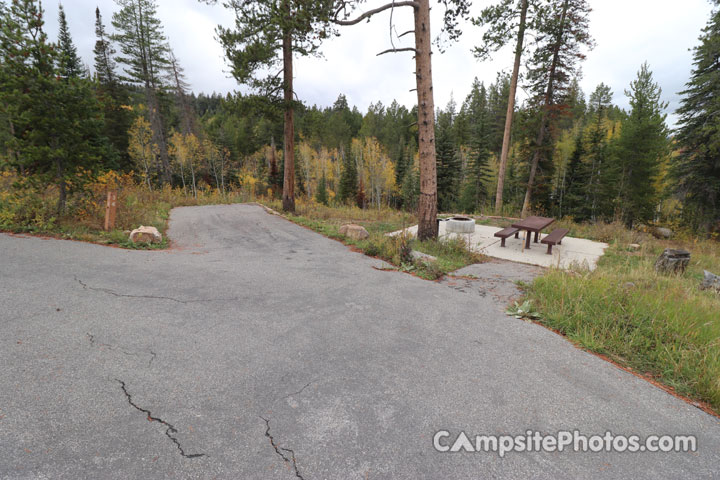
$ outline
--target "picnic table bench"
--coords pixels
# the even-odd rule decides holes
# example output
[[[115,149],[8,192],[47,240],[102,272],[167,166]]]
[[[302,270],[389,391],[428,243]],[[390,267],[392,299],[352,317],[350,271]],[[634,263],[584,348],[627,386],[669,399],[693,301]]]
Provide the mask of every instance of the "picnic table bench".
[[[552,247],[555,245],[560,245],[564,237],[569,233],[569,229],[554,229],[551,233],[541,240],[541,243],[549,245],[548,246],[547,254],[552,254]]]
[[[505,240],[514,234],[515,238],[519,238],[519,233],[520,229],[512,227],[508,227],[495,233],[494,236],[502,239],[501,242],[501,247],[505,247]]]

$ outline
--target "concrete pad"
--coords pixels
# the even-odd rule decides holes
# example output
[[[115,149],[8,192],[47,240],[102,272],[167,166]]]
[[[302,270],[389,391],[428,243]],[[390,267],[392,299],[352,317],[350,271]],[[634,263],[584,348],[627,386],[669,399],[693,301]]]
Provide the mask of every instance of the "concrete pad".
[[[591,270],[595,269],[598,261],[609,244],[571,237],[565,237],[560,245],[554,246],[552,255],[547,254],[547,245],[532,242],[530,249],[525,249],[524,232],[519,233],[521,238],[517,239],[513,236],[507,239],[505,247],[501,247],[501,240],[493,235],[502,229],[497,227],[476,225],[475,233],[468,235],[459,235],[468,242],[473,251],[495,258],[533,265],[566,269],[573,268],[587,268]],[[445,222],[440,222],[439,234],[441,238],[452,238],[458,235],[453,233],[447,233],[445,229]],[[413,236],[417,234],[417,225],[404,230],[409,234]],[[398,235],[403,231],[397,231],[389,235]]]

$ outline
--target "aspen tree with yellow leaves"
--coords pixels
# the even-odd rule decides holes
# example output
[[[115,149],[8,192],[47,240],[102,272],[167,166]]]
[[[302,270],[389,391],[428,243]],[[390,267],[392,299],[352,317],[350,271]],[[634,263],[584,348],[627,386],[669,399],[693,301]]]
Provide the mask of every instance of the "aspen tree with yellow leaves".
[[[185,187],[185,171],[189,170],[193,197],[197,198],[196,169],[199,165],[202,153],[200,143],[194,134],[184,135],[178,132],[174,132],[170,139],[170,154],[175,160],[180,169],[181,174],[184,187]]]
[[[151,176],[150,172],[152,163],[156,153],[156,148],[152,141],[153,133],[150,127],[150,123],[144,117],[140,116],[133,122],[129,132],[129,147],[128,152],[135,165],[142,169],[143,175],[143,181],[151,191],[152,189]]]

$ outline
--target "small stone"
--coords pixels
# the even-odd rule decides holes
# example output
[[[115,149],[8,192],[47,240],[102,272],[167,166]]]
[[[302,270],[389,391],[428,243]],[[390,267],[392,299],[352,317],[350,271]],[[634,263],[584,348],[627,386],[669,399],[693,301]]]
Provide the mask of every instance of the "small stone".
[[[437,260],[437,258],[433,256],[417,251],[414,250],[411,252],[411,256],[413,260],[435,261]]]
[[[636,287],[635,283],[631,282],[626,282],[623,286],[624,289],[629,290],[636,288]]]
[[[155,227],[141,226],[130,233],[130,240],[134,243],[149,243],[153,244],[162,242],[162,236],[159,232]]]
[[[677,249],[666,249],[658,258],[655,265],[655,270],[660,273],[684,273],[690,261],[691,255],[689,251]]]
[[[708,271],[704,271],[704,278],[700,286],[700,290],[714,290],[718,293],[720,293],[720,276],[714,274]]]
[[[628,245],[628,248],[633,251],[637,251],[641,249],[641,245],[636,243],[633,243]]]
[[[353,224],[347,224],[340,227],[339,232],[340,234],[352,239],[359,240],[367,239],[369,236],[369,234],[365,228],[359,225]]]
[[[662,239],[668,239],[672,237],[673,233],[673,231],[667,228],[657,227],[653,229],[652,229],[651,233],[655,238]]]

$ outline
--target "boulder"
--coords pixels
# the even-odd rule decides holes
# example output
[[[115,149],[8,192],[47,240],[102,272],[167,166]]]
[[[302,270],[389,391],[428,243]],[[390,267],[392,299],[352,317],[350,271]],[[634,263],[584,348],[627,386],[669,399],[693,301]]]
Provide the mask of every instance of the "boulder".
[[[347,224],[340,227],[339,232],[340,234],[352,239],[358,240],[362,240],[368,238],[369,234],[365,228],[359,225],[353,224]]]
[[[140,227],[132,231],[129,236],[130,240],[134,243],[158,243],[162,242],[162,236],[159,232],[155,227],[144,226],[140,226]]]
[[[434,261],[438,260],[437,259],[436,257],[430,255],[414,250],[411,251],[411,256],[413,260]]]
[[[720,294],[720,276],[719,276],[707,271],[704,271],[704,279],[701,284],[700,287],[701,290],[714,290]]]
[[[677,249],[666,249],[658,258],[655,265],[655,270],[660,273],[683,273],[689,264],[691,256],[689,251]]]
[[[657,227],[651,230],[651,234],[656,238],[661,239],[668,239],[672,237],[673,233],[673,231],[667,228]]]

